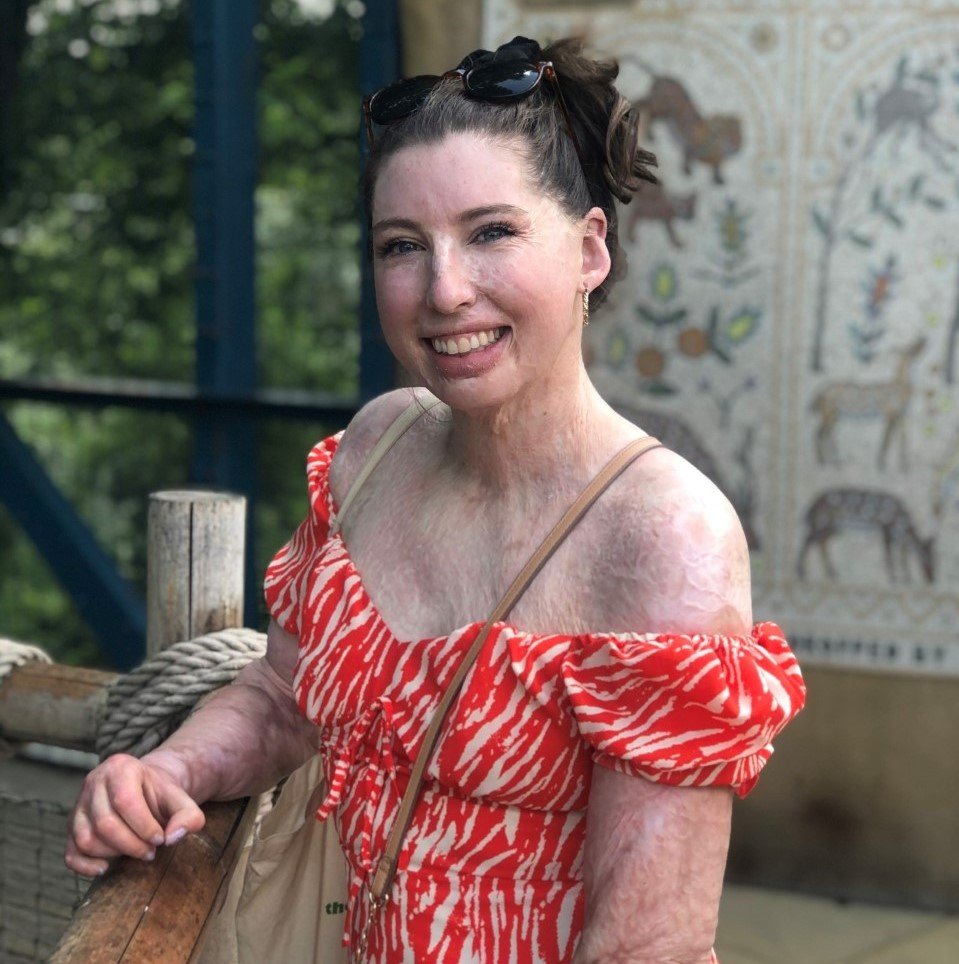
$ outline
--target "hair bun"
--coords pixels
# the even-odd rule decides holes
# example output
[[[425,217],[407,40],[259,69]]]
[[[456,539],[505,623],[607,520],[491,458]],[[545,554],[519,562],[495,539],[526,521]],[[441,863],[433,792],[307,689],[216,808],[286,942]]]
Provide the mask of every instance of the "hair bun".
[[[628,203],[645,182],[655,184],[659,181],[649,168],[657,166],[656,155],[640,146],[640,140],[646,129],[641,112],[616,89],[614,82],[619,72],[619,65],[614,61],[595,60],[583,55],[583,41],[578,38],[566,38],[550,45],[543,52],[544,58],[552,61],[559,77],[563,93],[585,154],[583,159],[588,181],[594,171],[601,172],[604,187],[622,203]],[[591,183],[591,191],[597,186]]]

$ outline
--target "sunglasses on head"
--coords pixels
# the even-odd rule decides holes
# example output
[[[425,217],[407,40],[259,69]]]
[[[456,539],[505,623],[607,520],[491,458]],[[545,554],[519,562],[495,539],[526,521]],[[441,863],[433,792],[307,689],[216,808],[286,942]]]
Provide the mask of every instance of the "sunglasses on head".
[[[374,125],[384,126],[409,116],[422,106],[431,92],[445,79],[460,77],[467,96],[494,103],[520,99],[532,93],[545,77],[553,86],[573,144],[582,163],[582,152],[566,105],[555,69],[551,61],[506,60],[482,64],[468,69],[460,67],[440,75],[422,75],[398,81],[364,98],[363,109],[370,148],[374,146]]]

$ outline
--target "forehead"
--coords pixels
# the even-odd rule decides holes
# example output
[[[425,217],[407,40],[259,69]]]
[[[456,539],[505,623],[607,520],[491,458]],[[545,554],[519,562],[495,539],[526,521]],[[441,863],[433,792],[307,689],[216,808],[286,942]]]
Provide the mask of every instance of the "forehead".
[[[447,136],[437,142],[403,148],[385,161],[376,180],[373,198],[373,221],[388,217],[402,217],[418,220],[430,216],[440,217],[464,210],[497,204],[512,204],[532,211],[553,204],[531,181],[520,141],[461,133]]]

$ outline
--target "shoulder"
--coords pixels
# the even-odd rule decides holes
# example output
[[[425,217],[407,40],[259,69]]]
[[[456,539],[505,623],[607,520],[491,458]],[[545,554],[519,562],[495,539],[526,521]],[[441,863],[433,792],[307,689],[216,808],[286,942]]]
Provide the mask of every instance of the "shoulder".
[[[362,407],[352,419],[342,435],[330,467],[329,478],[334,496],[339,502],[349,489],[373,448],[392,423],[416,400],[426,401],[433,397],[424,389],[414,388],[400,388],[376,397]]]
[[[643,623],[652,631],[686,633],[747,633],[752,625],[749,554],[742,526],[729,500],[710,479],[675,452],[658,448],[637,461],[627,472],[619,500],[626,523],[623,546],[625,567],[632,572],[630,580]]]

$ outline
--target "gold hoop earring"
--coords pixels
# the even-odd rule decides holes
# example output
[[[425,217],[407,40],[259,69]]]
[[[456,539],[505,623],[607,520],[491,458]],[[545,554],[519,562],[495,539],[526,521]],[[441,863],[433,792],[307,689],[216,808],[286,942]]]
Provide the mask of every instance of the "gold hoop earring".
[[[589,289],[584,287],[582,300],[583,304],[583,323],[584,327],[589,326]]]

